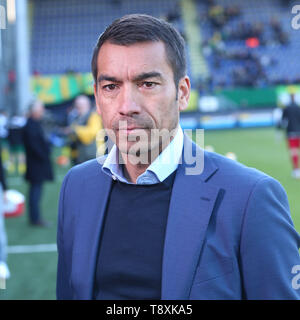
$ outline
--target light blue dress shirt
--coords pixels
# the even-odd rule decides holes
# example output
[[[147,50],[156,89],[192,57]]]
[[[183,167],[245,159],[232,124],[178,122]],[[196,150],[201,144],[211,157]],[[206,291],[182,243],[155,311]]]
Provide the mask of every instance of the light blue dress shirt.
[[[154,184],[162,182],[177,169],[179,163],[181,158],[183,147],[183,133],[182,129],[179,124],[176,135],[170,143],[149,166],[144,173],[137,177],[136,183],[141,185],[150,184]],[[110,176],[115,180],[117,179],[122,182],[130,184],[134,184],[130,182],[124,177],[122,165],[118,164],[119,154],[118,148],[114,145],[108,155],[103,164],[102,168],[103,172],[104,172]]]

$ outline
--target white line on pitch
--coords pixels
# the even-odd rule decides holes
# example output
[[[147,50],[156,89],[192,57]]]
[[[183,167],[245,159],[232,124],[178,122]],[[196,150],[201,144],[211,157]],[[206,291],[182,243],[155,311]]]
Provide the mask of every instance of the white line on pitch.
[[[31,253],[52,252],[56,252],[57,250],[57,245],[55,244],[40,244],[36,245],[22,245],[8,246],[7,250],[8,254],[12,254]]]

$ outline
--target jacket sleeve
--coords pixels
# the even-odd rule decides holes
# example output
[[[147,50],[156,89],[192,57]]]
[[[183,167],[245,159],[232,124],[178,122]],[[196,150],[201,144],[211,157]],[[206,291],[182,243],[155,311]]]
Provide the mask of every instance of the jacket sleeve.
[[[68,236],[64,233],[64,219],[65,211],[64,213],[65,207],[65,192],[69,177],[70,171],[65,177],[61,188],[59,201],[58,216],[57,239],[58,259],[57,272],[56,295],[58,300],[70,300],[73,296],[70,278],[70,269],[71,261],[68,261],[67,254],[67,248],[65,247],[65,243],[64,239]]]
[[[286,194],[280,183],[270,177],[266,177],[258,181],[249,197],[247,206],[245,211],[241,235],[240,254],[244,292],[246,299],[300,299],[300,290],[293,285],[296,275],[294,274],[295,266],[300,266],[300,258],[299,253],[300,237],[294,227],[290,214],[288,202]]]

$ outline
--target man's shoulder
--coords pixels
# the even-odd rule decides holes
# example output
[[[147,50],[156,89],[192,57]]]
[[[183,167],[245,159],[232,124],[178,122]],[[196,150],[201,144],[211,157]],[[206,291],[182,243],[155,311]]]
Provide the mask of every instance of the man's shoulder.
[[[263,199],[263,194],[270,193],[271,189],[274,194],[280,195],[281,199],[286,199],[286,192],[281,183],[276,179],[266,173],[254,168],[245,165],[237,161],[229,159],[219,154],[208,152],[205,156],[207,160],[205,161],[213,161],[217,169],[213,175],[209,179],[207,183],[225,190],[234,196],[238,194],[241,199],[245,199],[256,190],[261,196]]]
[[[214,163],[217,169],[214,179],[218,179],[223,180],[231,184],[236,183],[238,184],[242,182],[253,183],[257,181],[265,178],[269,178],[274,179],[265,173],[255,168],[245,165],[241,163],[236,160],[233,160],[222,155],[212,152],[205,152],[205,161],[210,161]]]
[[[33,127],[34,125],[34,120],[33,122],[32,118],[28,117],[30,118],[27,118],[26,122],[22,129],[23,129],[23,131],[27,130]]]
[[[234,184],[239,185],[243,185],[248,186],[262,179],[267,178],[274,179],[265,173],[255,168],[246,165],[236,160],[231,159],[218,153],[206,151],[198,146],[193,142],[192,142],[192,146],[196,148],[203,156],[204,163],[202,173],[199,178],[207,182],[209,181],[217,185],[221,185],[225,186],[227,185],[231,186]],[[186,139],[186,143],[190,143],[191,141],[190,138]]]

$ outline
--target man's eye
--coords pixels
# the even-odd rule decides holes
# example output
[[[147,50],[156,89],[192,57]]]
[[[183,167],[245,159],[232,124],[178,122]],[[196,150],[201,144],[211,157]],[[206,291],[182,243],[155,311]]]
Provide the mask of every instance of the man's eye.
[[[104,86],[103,85],[103,89],[109,91],[114,91],[112,90],[116,89],[117,85],[115,84],[109,84]]]
[[[150,82],[146,81],[148,82],[143,82],[142,85],[143,87],[148,88],[154,88],[157,84],[154,82]]]

